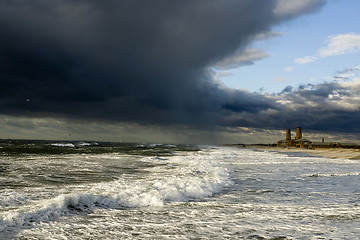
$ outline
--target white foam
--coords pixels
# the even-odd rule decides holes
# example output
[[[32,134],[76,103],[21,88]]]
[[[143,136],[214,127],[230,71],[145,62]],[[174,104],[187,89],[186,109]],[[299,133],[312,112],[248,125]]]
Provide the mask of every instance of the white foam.
[[[77,142],[76,144],[75,142],[75,146],[80,147],[93,146],[97,146],[100,144],[96,142]]]
[[[163,146],[163,144],[149,144],[148,146],[151,148],[160,147],[158,146]]]
[[[51,144],[52,146],[61,147],[75,147],[75,145],[71,143],[53,143],[55,144]]]
[[[20,194],[16,192],[13,191],[9,192],[3,192],[0,197],[0,204],[1,210],[3,210],[7,208],[13,208],[19,205],[20,203],[25,201],[26,199],[26,197],[21,194]]]
[[[156,163],[166,161],[168,165],[160,164],[156,167],[150,168],[151,172],[144,178],[138,179],[136,175],[123,178],[110,182],[98,183],[77,188],[83,190],[66,194],[60,194],[53,198],[30,202],[13,210],[1,213],[0,230],[3,230],[9,227],[19,227],[28,225],[34,222],[48,222],[53,221],[62,216],[70,214],[87,213],[100,208],[108,208],[115,209],[122,208],[161,207],[168,202],[180,201],[201,200],[218,192],[231,183],[228,170],[222,166],[218,158],[221,153],[214,152],[212,153],[205,152],[196,154],[192,153],[185,156],[175,156],[166,158],[148,157],[142,159],[143,162]]]
[[[95,166],[110,162],[111,166],[134,166],[139,172],[122,174],[116,181],[92,184],[71,186],[63,192],[52,196],[44,194],[48,201],[26,200],[12,215],[1,213],[0,224],[6,230],[0,234],[9,235],[9,239],[19,238],[34,239],[178,239],[212,238],[243,239],[357,239],[359,235],[358,221],[360,214],[358,186],[359,162],[336,162],[331,159],[290,156],[268,152],[255,152],[244,149],[237,150],[218,148],[175,156],[157,157],[127,157],[120,162],[121,154],[105,154],[88,156]],[[307,178],[313,173],[329,178]],[[16,199],[20,196],[8,193],[11,198]],[[84,156],[76,155],[80,164]],[[210,198],[209,197],[224,190],[229,190]],[[230,178],[235,181],[228,189]],[[10,229],[15,229],[13,235]]]
[[[76,144],[78,145],[76,146],[90,146],[93,144],[85,142],[81,142]]]

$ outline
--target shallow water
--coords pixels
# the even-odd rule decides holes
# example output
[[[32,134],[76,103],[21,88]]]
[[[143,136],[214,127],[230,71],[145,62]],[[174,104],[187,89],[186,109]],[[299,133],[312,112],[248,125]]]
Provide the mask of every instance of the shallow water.
[[[360,161],[289,155],[271,152],[260,152],[247,149],[220,147],[215,148],[207,147],[198,148],[193,146],[160,145],[94,146],[84,144],[79,147],[60,146],[45,146],[50,149],[43,151],[37,142],[37,150],[27,154],[23,146],[14,151],[4,148],[0,157],[0,239],[357,239],[360,234]]]

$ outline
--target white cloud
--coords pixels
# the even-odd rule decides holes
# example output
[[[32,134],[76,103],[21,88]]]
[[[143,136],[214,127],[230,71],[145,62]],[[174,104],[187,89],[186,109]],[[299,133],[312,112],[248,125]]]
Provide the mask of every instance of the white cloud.
[[[318,56],[323,58],[326,57],[334,56],[353,53],[358,52],[360,52],[360,35],[355,33],[349,33],[347,34],[341,34],[329,37],[328,42],[329,42],[327,46],[322,48],[318,50]]]
[[[293,66],[289,66],[284,69],[286,72],[291,72],[295,69],[294,68]]]
[[[299,58],[296,58],[294,61],[299,64],[304,64],[316,61],[320,58],[324,58],[328,57],[341,55],[355,53],[360,53],[360,34],[353,33],[349,33],[347,34],[340,34],[328,37],[327,44],[327,45],[323,47],[318,50],[316,56],[307,56]]]
[[[316,61],[317,59],[317,57],[311,56],[304,56],[306,57],[296,58],[294,61],[299,64],[304,64]]]

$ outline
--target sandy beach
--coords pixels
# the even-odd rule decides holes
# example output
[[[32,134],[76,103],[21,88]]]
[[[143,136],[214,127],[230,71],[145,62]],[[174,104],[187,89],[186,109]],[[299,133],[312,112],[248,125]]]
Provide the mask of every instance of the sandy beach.
[[[255,150],[272,151],[282,152],[287,153],[285,152],[306,153],[315,156],[319,156],[328,158],[349,159],[356,159],[360,160],[360,149],[337,148],[320,148],[316,149],[294,148],[269,147],[261,146],[252,146],[249,148],[257,149]]]

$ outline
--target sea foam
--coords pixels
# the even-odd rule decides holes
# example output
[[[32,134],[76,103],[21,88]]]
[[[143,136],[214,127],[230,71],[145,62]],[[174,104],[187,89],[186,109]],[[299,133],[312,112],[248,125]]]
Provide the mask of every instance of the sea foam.
[[[231,183],[229,179],[229,171],[221,165],[221,154],[220,150],[212,150],[212,152],[201,152],[196,154],[192,154],[179,156],[172,156],[167,158],[151,157],[145,157],[141,160],[146,163],[151,163],[156,165],[144,178],[121,178],[117,180],[109,182],[103,182],[91,184],[78,188],[84,190],[62,194],[52,198],[34,202],[30,202],[21,206],[15,210],[11,210],[1,215],[0,224],[0,230],[3,231],[10,227],[25,227],[34,223],[55,221],[60,217],[75,214],[88,214],[100,208],[105,209],[141,208],[146,207],[161,207],[168,202],[182,202],[202,200],[218,192]]]

